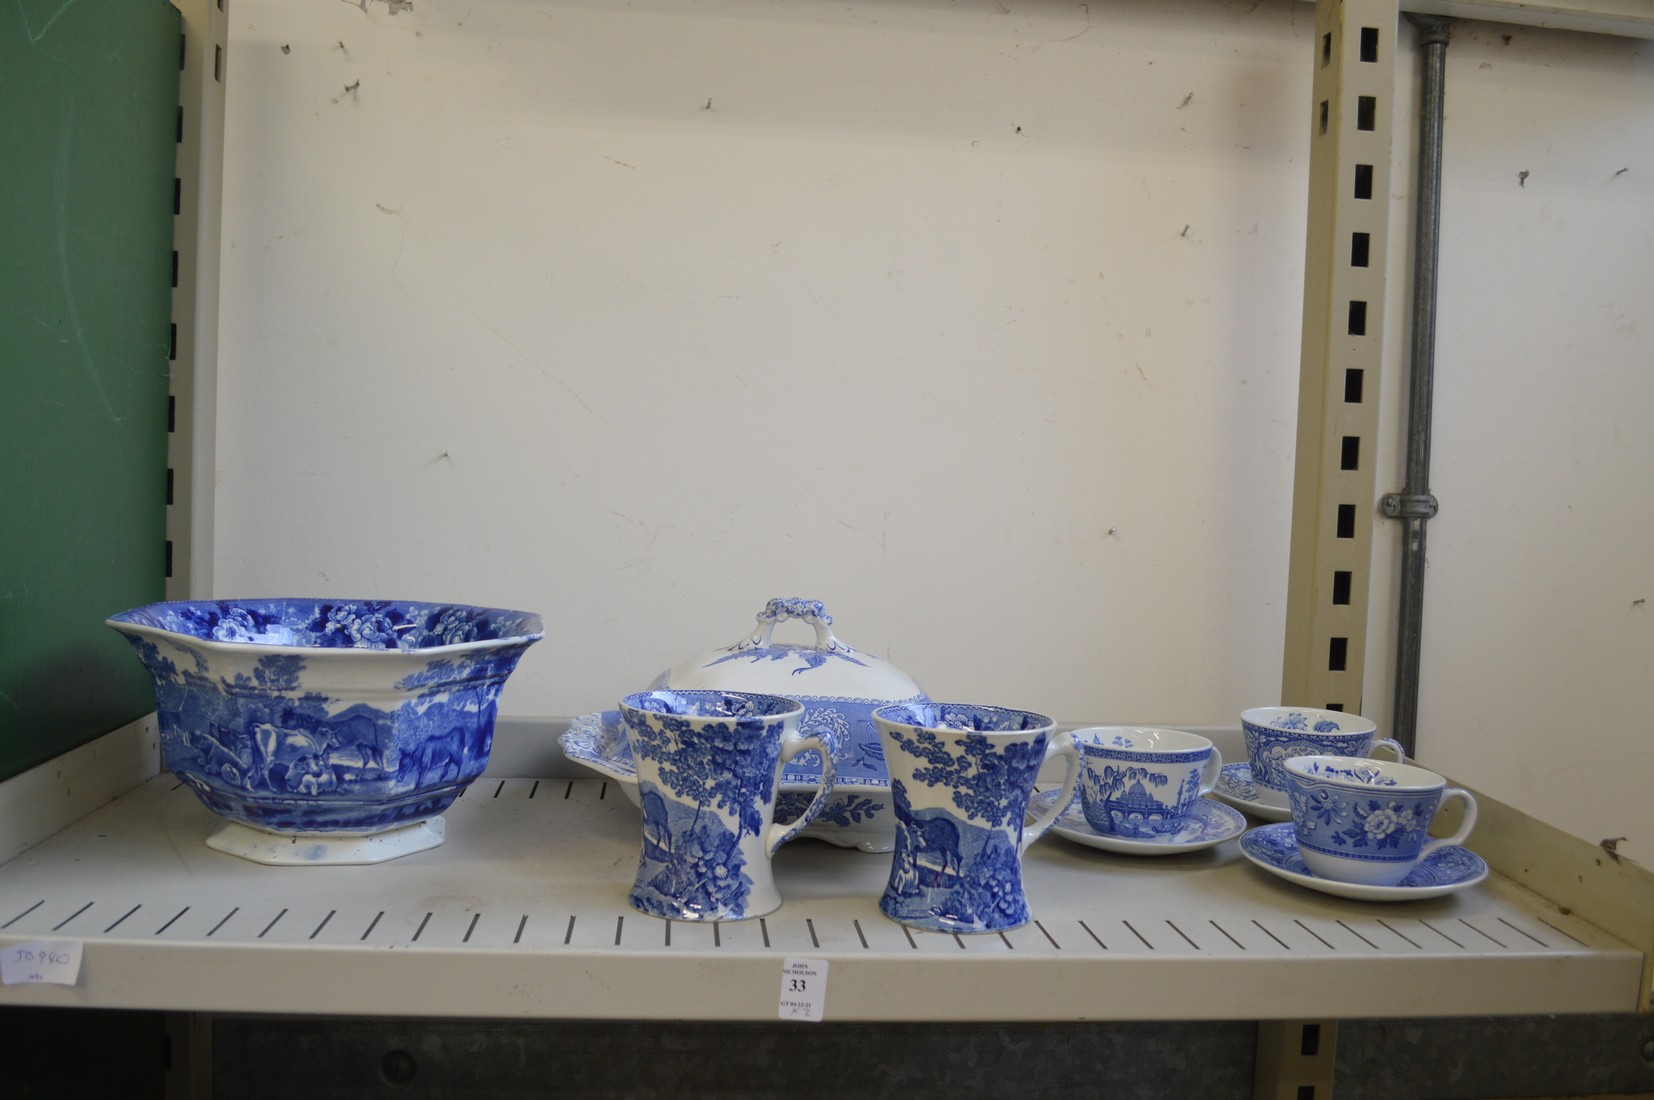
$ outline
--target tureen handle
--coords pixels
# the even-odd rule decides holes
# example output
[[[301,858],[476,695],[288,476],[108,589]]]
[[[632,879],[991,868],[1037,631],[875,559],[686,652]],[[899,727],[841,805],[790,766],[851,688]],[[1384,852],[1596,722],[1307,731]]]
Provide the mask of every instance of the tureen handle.
[[[770,647],[773,632],[777,623],[791,619],[796,619],[810,624],[816,633],[815,648],[820,651],[848,653],[854,652],[850,647],[838,641],[830,629],[833,620],[821,601],[793,598],[772,598],[756,616],[757,629],[733,649],[761,649]]]

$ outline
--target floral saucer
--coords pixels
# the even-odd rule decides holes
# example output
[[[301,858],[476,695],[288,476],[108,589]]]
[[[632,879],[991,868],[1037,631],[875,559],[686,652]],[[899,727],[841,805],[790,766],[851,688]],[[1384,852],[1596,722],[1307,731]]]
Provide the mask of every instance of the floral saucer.
[[[1291,821],[1291,813],[1285,793],[1261,787],[1253,782],[1250,764],[1246,762],[1224,764],[1210,794],[1215,797],[1258,818],[1275,822]]]
[[[1202,798],[1197,801],[1191,824],[1177,833],[1151,838],[1132,838],[1099,833],[1089,824],[1076,797],[1051,826],[1051,832],[1078,843],[1113,852],[1136,855],[1162,855],[1186,853],[1211,847],[1243,833],[1247,826],[1244,816],[1230,807]],[[1036,793],[1029,806],[1029,814],[1038,815],[1047,811],[1060,792],[1053,790]]]
[[[1239,842],[1242,853],[1263,870],[1304,887],[1340,897],[1373,901],[1400,901],[1435,897],[1467,888],[1485,880],[1489,870],[1482,858],[1465,848],[1455,845],[1444,846],[1431,852],[1396,886],[1383,886],[1349,883],[1318,877],[1307,868],[1298,852],[1293,823],[1261,825],[1246,833]]]

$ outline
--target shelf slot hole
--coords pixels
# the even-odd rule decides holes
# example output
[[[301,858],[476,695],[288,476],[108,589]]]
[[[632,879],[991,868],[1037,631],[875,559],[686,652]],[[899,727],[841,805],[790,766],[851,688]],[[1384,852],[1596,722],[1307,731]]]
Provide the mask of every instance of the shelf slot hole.
[[[1203,949],[1196,942],[1172,921],[1169,918],[1165,923],[1192,948],[1198,951]]]
[[[1359,60],[1364,63],[1374,63],[1378,62],[1379,44],[1379,27],[1361,27],[1359,38]]]
[[[52,928],[53,932],[60,930],[74,920],[92,906],[94,902],[88,902]]]
[[[1339,504],[1336,510],[1336,537],[1340,539],[1353,539],[1355,535],[1355,524],[1356,510],[1354,504]]]
[[[1330,113],[1330,101],[1326,100],[1322,100],[1319,104],[1318,115],[1319,113],[1319,134],[1324,135],[1328,132]]]
[[[1460,922],[1470,929],[1500,948],[1504,948],[1508,946],[1487,932],[1472,924],[1466,918],[1459,918]]]
[[[1348,648],[1348,638],[1335,636],[1329,639],[1328,662],[1328,671],[1342,672],[1347,670]]]
[[[1378,946],[1351,927],[1343,920],[1341,919],[1336,922],[1347,931],[1375,950],[1378,950]]]
[[[1243,951],[1247,949],[1243,944],[1214,920],[1209,920],[1210,924],[1237,948]]]
[[[1581,946],[1590,946],[1585,941],[1574,936],[1563,929],[1556,926],[1543,918],[1535,918],[1547,927],[1577,944]]]
[[[106,934],[112,931],[142,907],[141,903],[134,906],[102,931]]]
[[[0,926],[0,930],[6,929],[44,904],[45,899],[41,899]]]
[[[1367,329],[1367,321],[1368,303],[1363,300],[1352,300],[1348,303],[1347,320],[1347,330],[1349,335],[1356,336],[1365,336]]]
[[[1255,926],[1284,950],[1291,950],[1290,946],[1274,934],[1256,919],[1251,920]]]
[[[1433,932],[1458,948],[1464,949],[1464,945],[1454,939],[1426,920],[1421,919],[1420,923]]]
[[[1538,945],[1544,947],[1550,947],[1551,945],[1527,932],[1507,919],[1502,916],[1498,918],[1499,922]]]
[[[1330,64],[1332,56],[1332,36],[1331,32],[1325,32],[1321,39],[1321,65],[1324,67]]]
[[[1359,469],[1360,444],[1360,436],[1345,436],[1341,438],[1340,453],[1340,469],[1346,471],[1355,471]]]
[[[1365,268],[1370,265],[1370,234],[1365,232],[1351,232],[1350,267]]]
[[[1376,922],[1404,941],[1415,948],[1421,949],[1421,945],[1403,933],[1385,920],[1381,918]]]
[[[1375,96],[1358,96],[1357,103],[1357,127],[1359,131],[1370,132],[1375,131],[1377,102]]]
[[[1306,1023],[1301,1027],[1300,1046],[1300,1056],[1307,1058],[1313,1058],[1319,1054],[1320,1044],[1320,1025],[1316,1023]]]
[[[1338,606],[1349,605],[1351,601],[1352,571],[1346,570],[1336,570],[1333,575],[1332,598],[1333,605]]]
[[[1358,200],[1371,200],[1373,196],[1374,176],[1373,166],[1369,164],[1356,164],[1354,172],[1354,183],[1353,196]]]

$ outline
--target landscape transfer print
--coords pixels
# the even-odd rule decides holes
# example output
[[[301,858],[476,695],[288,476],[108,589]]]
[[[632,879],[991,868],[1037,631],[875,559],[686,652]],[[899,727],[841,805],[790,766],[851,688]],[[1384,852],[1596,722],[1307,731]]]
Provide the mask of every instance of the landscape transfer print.
[[[642,856],[630,900],[641,911],[671,919],[734,919],[744,916],[753,881],[745,869],[750,852],[743,850],[743,840],[760,836],[765,824],[765,807],[772,801],[781,743],[764,720],[733,718],[727,722],[702,723],[697,731],[684,717],[652,712],[646,721],[627,724],[635,758],[653,761],[658,767],[658,784],[639,774],[643,825]]]
[[[486,766],[501,689],[535,634],[502,638],[480,610],[449,606],[322,603],[296,621],[281,614],[292,607],[275,600],[269,605],[170,605],[161,617],[132,613],[127,621],[189,635],[158,642],[147,636],[123,633],[152,678],[164,761],[213,812],[276,832],[371,832],[438,814]],[[392,708],[356,703],[339,709],[303,647],[402,650],[409,670],[392,685],[404,698]],[[190,644],[193,639],[284,644],[290,652],[261,653],[215,675],[212,655]],[[420,657],[420,648],[479,641],[498,645]]]
[[[891,789],[896,815],[896,845],[890,878],[880,902],[881,910],[898,921],[950,931],[1003,931],[1026,923],[1030,917],[1020,873],[1020,846],[1023,824],[1035,779],[1045,755],[1046,736],[998,745],[982,734],[968,734],[949,745],[930,731],[885,727],[894,741],[922,763],[911,772],[914,783],[931,790],[916,810],[905,782],[893,776]]]

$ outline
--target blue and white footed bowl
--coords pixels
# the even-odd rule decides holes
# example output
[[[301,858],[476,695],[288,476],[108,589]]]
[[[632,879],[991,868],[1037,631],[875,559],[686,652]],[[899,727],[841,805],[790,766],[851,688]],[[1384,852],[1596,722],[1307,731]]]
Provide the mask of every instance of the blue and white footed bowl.
[[[107,620],[131,644],[154,682],[163,762],[217,815],[272,834],[366,836],[428,820],[441,813],[487,765],[500,691],[526,649],[544,635],[540,615],[521,611],[423,602],[303,598],[158,603],[129,610]]]
[[[813,835],[875,852],[889,851],[894,843],[894,820],[888,808],[889,775],[872,713],[878,707],[894,703],[926,703],[929,697],[910,676],[875,655],[852,648],[833,635],[833,618],[820,600],[776,598],[757,613],[755,629],[734,644],[681,662],[657,677],[650,689],[709,689],[779,695],[797,700],[805,706],[801,729],[831,732],[839,747],[835,763],[840,791],[858,791],[869,805],[882,803],[871,820],[857,821],[843,840],[833,836],[833,817],[819,818]],[[782,780],[787,786],[813,786],[821,775],[821,759],[807,752],[789,763]],[[776,642],[773,636],[778,625],[792,621],[811,627],[814,637],[810,642]]]

